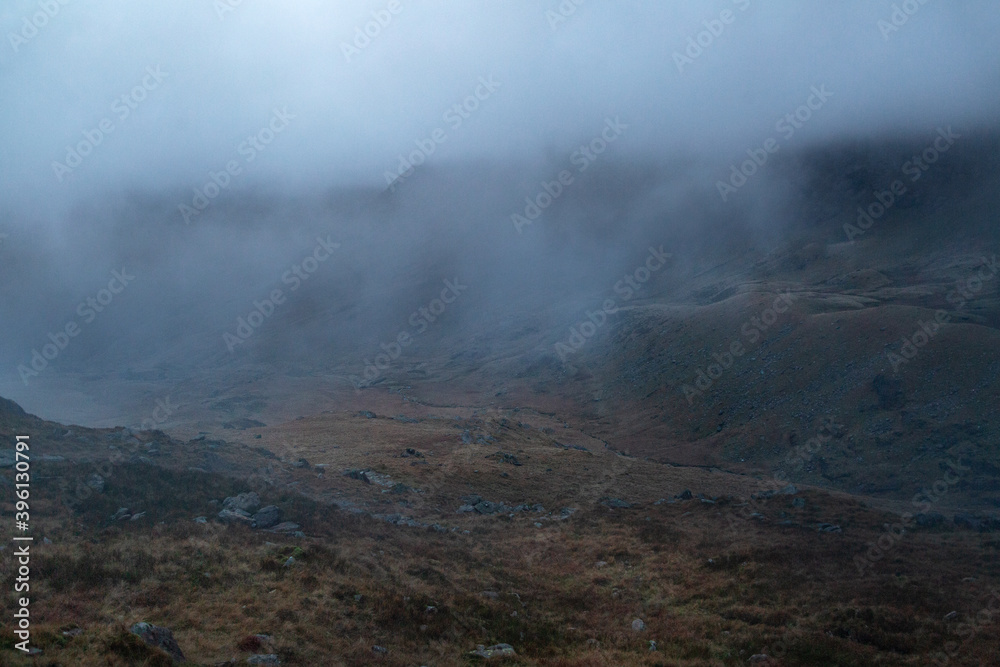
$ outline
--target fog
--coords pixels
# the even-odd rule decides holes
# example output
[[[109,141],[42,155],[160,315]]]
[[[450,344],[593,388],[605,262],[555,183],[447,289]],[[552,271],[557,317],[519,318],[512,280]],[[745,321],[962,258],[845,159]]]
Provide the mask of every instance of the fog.
[[[689,271],[755,244],[780,243],[794,202],[794,157],[853,142],[892,141],[922,149],[946,126],[968,136],[992,136],[1000,107],[1000,9],[992,2],[760,2],[538,2],[416,3],[236,2],[98,3],[9,1],[0,10],[5,43],[0,46],[0,281],[0,390],[58,417],[56,408],[29,392],[60,372],[114,372],[129,368],[229,368],[269,360],[360,373],[359,357],[408,326],[409,315],[438,295],[446,278],[469,285],[448,321],[491,332],[526,312],[552,326],[602,294],[661,243],[674,254],[676,271]],[[223,337],[277,288],[285,298],[255,336],[233,347]],[[18,369],[72,321],[82,329],[44,371],[26,378]],[[732,167],[757,154],[771,160],[748,185],[719,196]],[[101,310],[83,304],[107,288]],[[293,284],[308,256],[316,268]],[[526,197],[544,205],[534,219]]]

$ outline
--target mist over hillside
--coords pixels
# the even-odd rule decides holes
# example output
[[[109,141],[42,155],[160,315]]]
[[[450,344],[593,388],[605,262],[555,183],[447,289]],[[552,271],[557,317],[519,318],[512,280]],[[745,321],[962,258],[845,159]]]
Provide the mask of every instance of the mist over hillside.
[[[998,654],[1000,487],[1000,230],[1000,12],[995,2],[724,0],[709,2],[481,1],[459,5],[373,0],[352,4],[180,0],[169,4],[11,0],[0,15],[0,413],[0,505],[31,542],[30,567],[0,552],[2,578],[31,576],[31,600],[6,595],[0,629],[0,664],[110,664],[465,665],[476,659],[527,665],[985,665]]]

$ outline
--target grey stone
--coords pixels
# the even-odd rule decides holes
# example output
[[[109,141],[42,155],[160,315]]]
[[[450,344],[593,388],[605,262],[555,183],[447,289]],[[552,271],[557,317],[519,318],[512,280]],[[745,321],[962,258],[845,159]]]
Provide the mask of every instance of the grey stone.
[[[633,619],[631,626],[633,631],[640,632],[645,630],[646,626],[645,622],[641,619]]]
[[[279,524],[282,518],[282,511],[277,507],[272,505],[262,508],[253,515],[251,526],[254,528],[267,529]]]
[[[248,513],[253,512],[259,508],[261,503],[259,495],[255,492],[250,492],[246,493],[242,493],[232,497],[227,497],[223,502],[224,509],[233,510],[241,510]]]
[[[138,636],[147,644],[162,650],[166,653],[176,662],[185,662],[185,658],[180,648],[169,629],[144,622],[140,622],[133,625],[130,630],[134,634]]]
[[[285,521],[277,524],[273,526],[269,529],[273,532],[292,532],[296,531],[301,527],[297,524],[289,521]]]

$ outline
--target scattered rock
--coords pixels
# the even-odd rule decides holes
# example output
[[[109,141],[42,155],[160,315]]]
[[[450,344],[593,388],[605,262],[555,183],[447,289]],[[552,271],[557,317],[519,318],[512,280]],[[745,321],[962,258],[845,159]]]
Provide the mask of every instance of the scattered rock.
[[[374,645],[372,648],[373,653],[383,655],[388,654],[388,649],[378,645]]]
[[[241,510],[248,513],[254,512],[260,507],[261,501],[259,496],[256,492],[240,493],[233,497],[227,497],[223,502],[224,509],[233,510]]]
[[[516,656],[516,653],[511,645],[503,643],[486,647],[483,645],[478,645],[475,651],[470,652],[470,656],[487,659],[499,657],[511,657]]]
[[[481,514],[489,515],[504,511],[508,508],[501,503],[492,503],[494,502],[484,500],[474,506],[475,511]]]
[[[127,519],[131,516],[131,510],[126,507],[120,507],[115,514],[111,516],[110,520],[115,521]]]
[[[75,637],[83,632],[83,628],[76,627],[62,632],[62,635],[68,637]]]
[[[620,499],[612,497],[603,497],[598,502],[603,505],[610,508],[631,508],[632,504]]]
[[[302,468],[306,469],[310,468],[310,464],[307,459],[303,458],[299,458],[293,465],[297,468]]]
[[[806,503],[804,498],[799,497],[793,499],[791,505],[796,508],[804,508]]]
[[[413,448],[406,448],[405,452],[401,456],[404,458],[413,457],[420,458],[424,458],[424,454],[418,451]]]
[[[281,522],[282,516],[282,511],[277,507],[272,505],[262,508],[254,514],[252,518],[251,527],[255,528],[266,529],[277,525]]]
[[[947,621],[951,621],[957,619],[958,615],[957,611],[952,611],[950,612],[944,616],[944,620]]]
[[[684,490],[682,493],[675,495],[675,498],[681,500],[689,500],[693,498],[693,493],[689,490]]]
[[[140,622],[133,625],[130,630],[134,634],[140,637],[147,644],[163,651],[169,655],[177,662],[185,662],[185,658],[180,648],[169,629],[151,624],[146,622]]]
[[[632,620],[631,626],[633,631],[640,632],[645,630],[646,626],[645,622],[641,619],[636,619]]]
[[[498,592],[494,591],[486,590],[488,591],[481,591],[480,595],[489,599],[496,600],[499,598]]]
[[[751,664],[769,663],[772,659],[766,654],[754,654],[749,658],[748,662]]]
[[[515,455],[502,451],[498,451],[494,454],[486,457],[487,458],[495,460],[502,463],[507,463],[516,466],[522,466],[523,464],[517,459]]]
[[[358,416],[364,417],[370,419],[374,419],[377,417],[375,413],[371,411],[367,410],[363,410],[358,412]]]
[[[649,651],[652,652],[656,652],[657,650],[657,642],[654,640],[649,640]]]
[[[207,521],[207,517],[203,516],[198,516],[200,517],[195,517],[194,520],[197,523],[206,524],[208,520]]]
[[[283,563],[283,567],[290,567],[295,564],[295,560],[293,556],[289,556],[287,560]]]
[[[134,514],[133,514],[130,519],[131,521],[135,521],[145,516],[146,512],[139,512]]]
[[[371,485],[371,480],[366,473],[366,471],[358,469],[348,469],[343,472],[344,476],[364,482]]]
[[[821,532],[836,533],[842,533],[842,528],[838,525],[831,524],[827,523],[818,523],[817,526],[817,530]]]
[[[798,491],[797,487],[793,484],[789,484],[778,492],[781,495],[797,495]]]

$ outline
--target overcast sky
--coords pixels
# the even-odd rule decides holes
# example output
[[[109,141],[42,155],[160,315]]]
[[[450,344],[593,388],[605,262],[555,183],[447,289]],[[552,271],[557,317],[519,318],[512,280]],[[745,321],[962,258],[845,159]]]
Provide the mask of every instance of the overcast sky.
[[[1000,7],[990,0],[910,2],[918,9],[896,30],[888,31],[895,3],[884,0],[805,1],[717,0],[709,2],[562,2],[576,10],[563,20],[557,0],[393,3],[377,0],[351,3],[183,0],[164,2],[7,0],[0,9],[0,124],[0,193],[5,209],[32,215],[116,188],[194,188],[234,159],[244,168],[238,181],[323,187],[342,182],[385,185],[384,173],[440,127],[447,136],[427,162],[564,156],[600,132],[605,118],[617,116],[630,127],[617,149],[659,153],[723,150],[736,155],[775,134],[775,121],[805,102],[812,86],[825,85],[834,95],[798,135],[796,142],[896,128],[931,129],[938,123],[964,124],[997,117],[1000,95]],[[251,164],[237,150],[242,141],[268,125],[276,108],[295,117]],[[68,151],[107,120],[114,129],[72,172],[57,177],[52,163],[65,163]],[[457,128],[445,112],[478,89],[480,77],[499,84]],[[355,38],[376,12],[385,23],[366,46]],[[702,34],[703,52],[677,66],[691,39],[714,27],[719,36]],[[145,81],[148,89],[124,118],[122,98]],[[147,76],[148,67],[163,73],[159,80]]]

